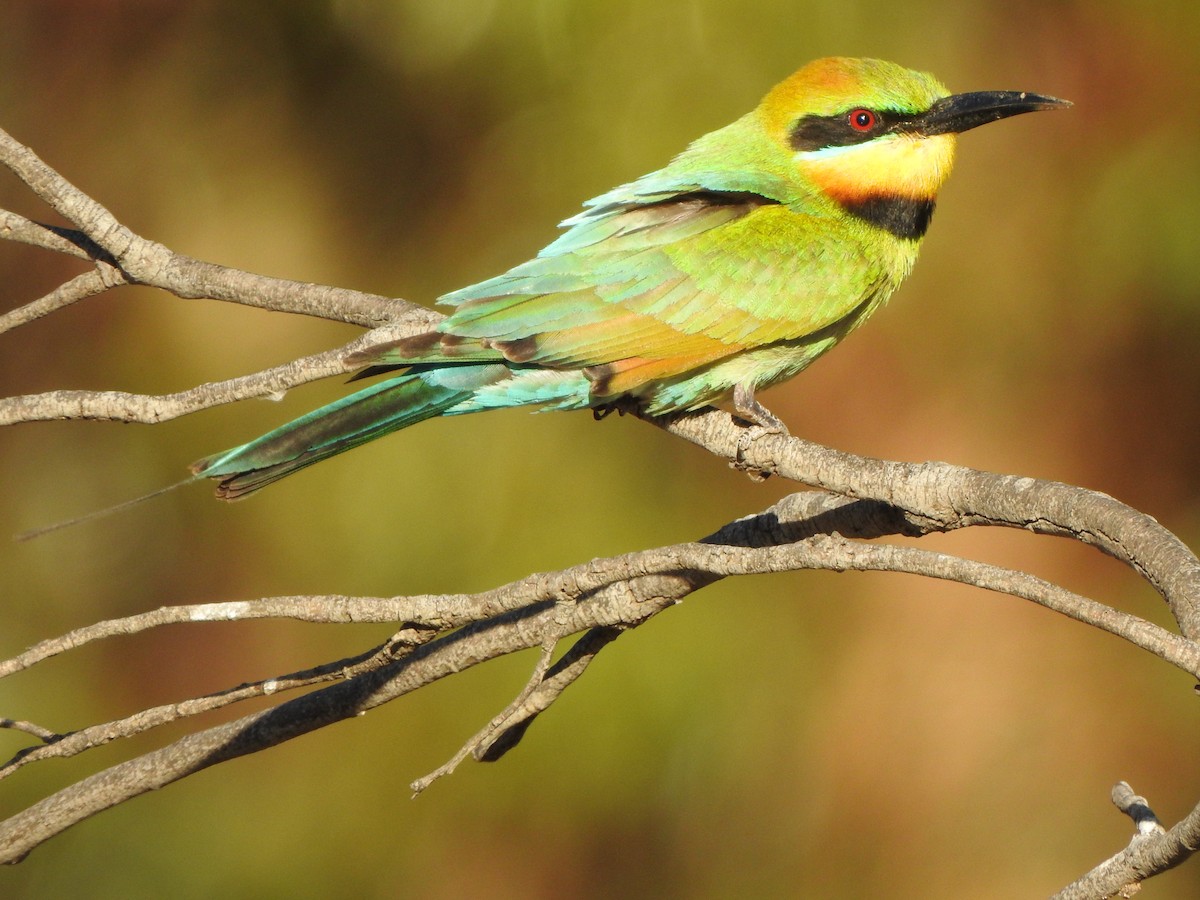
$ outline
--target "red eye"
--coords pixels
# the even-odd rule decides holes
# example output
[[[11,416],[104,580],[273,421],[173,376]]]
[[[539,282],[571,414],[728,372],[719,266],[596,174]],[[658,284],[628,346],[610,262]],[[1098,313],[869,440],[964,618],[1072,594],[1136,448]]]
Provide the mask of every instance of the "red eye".
[[[851,127],[856,131],[864,133],[873,129],[877,123],[877,116],[873,111],[863,108],[859,108],[851,111],[848,115],[848,121]]]

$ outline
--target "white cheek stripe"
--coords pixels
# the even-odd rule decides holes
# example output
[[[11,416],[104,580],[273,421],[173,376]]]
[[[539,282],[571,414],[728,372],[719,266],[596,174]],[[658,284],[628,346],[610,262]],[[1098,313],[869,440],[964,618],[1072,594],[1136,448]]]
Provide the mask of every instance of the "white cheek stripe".
[[[827,159],[840,156],[870,147],[875,148],[886,142],[893,142],[899,139],[900,135],[891,133],[859,143],[840,146],[832,146],[813,150],[796,152],[793,158],[797,161],[810,161]]]

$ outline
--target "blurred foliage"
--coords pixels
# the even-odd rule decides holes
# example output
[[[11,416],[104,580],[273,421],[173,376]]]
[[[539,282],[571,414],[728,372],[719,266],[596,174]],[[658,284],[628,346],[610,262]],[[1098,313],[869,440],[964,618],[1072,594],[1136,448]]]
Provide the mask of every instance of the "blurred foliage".
[[[967,136],[916,274],[887,311],[767,403],[800,434],[846,449],[894,459],[934,459],[1085,484],[1119,496],[1200,544],[1200,362],[1200,231],[1199,6],[1190,0],[831,2],[679,0],[263,0],[9,0],[0,14],[0,123],[141,233],[185,253],[260,272],[392,294],[423,302],[527,258],[584,199],[659,165],[691,139],[740,115],[773,83],[816,55],[875,55],[934,72],[955,89],[1032,89],[1075,100],[1071,113],[1021,118]],[[1125,843],[1131,827],[1106,802],[1111,783],[1126,778],[1172,823],[1200,796],[1194,700],[1185,679],[1117,641],[1007,598],[901,577],[799,575],[719,585],[617,644],[499,766],[470,765],[410,803],[406,783],[442,762],[519,688],[533,658],[502,661],[271,753],[222,766],[78,826],[2,876],[4,896],[321,896],[1011,897],[1045,894]],[[791,486],[753,484],[706,455],[630,420],[513,412],[427,425],[313,469],[245,505],[217,505],[199,488],[25,546],[0,545],[5,655],[71,626],[170,604],[303,592],[403,593],[478,589],[603,555],[690,538],[764,506]],[[3,394],[81,387],[161,392],[254,370],[350,339],[347,327],[125,289],[0,338]],[[184,627],[92,648],[0,685],[0,713],[63,729],[354,651],[387,631],[261,624]],[[239,441],[343,391],[334,383],[296,391],[282,402],[220,409],[150,429],[81,423],[32,425],[0,432],[4,530],[14,532],[117,501],[176,479],[187,461]],[[1005,533],[952,535],[926,544],[1031,570],[1165,622],[1161,602],[1113,563],[1067,543]],[[0,242],[3,309],[29,302],[80,268],[46,253]],[[2,786],[5,812],[129,751],[123,746],[24,771]],[[1200,867],[1195,861],[1155,883],[1154,897],[1196,897]],[[43,219],[48,215],[11,176],[0,180],[0,205]]]

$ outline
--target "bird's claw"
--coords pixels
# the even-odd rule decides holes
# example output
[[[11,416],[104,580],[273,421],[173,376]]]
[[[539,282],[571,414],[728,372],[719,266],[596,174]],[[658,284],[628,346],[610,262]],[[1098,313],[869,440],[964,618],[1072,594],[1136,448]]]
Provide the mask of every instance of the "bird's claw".
[[[731,468],[743,472],[753,481],[759,483],[767,480],[773,473],[765,468],[748,462],[746,456],[754,440],[765,434],[788,434],[786,428],[777,429],[755,424],[747,424],[741,431],[738,437],[736,453],[733,460],[729,464]]]
[[[733,404],[736,416],[749,425],[757,425],[771,432],[787,436],[789,432],[784,423],[757,400],[754,396],[753,387],[743,384],[737,384],[733,392]]]
[[[591,411],[595,421],[600,421],[615,412],[620,416],[637,413],[639,408],[639,402],[633,398],[619,397],[609,402],[592,406]]]
[[[789,431],[781,420],[772,413],[755,398],[751,387],[739,384],[734,390],[733,401],[736,416],[744,426],[738,438],[735,459],[729,464],[732,468],[746,473],[753,481],[760,482],[765,481],[772,473],[764,468],[750,464],[746,461],[745,457],[754,439],[763,435],[773,435],[789,436]]]

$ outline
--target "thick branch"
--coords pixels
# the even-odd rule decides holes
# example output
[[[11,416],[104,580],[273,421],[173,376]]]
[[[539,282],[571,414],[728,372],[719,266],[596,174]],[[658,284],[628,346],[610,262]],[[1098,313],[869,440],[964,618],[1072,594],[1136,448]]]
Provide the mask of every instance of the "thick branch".
[[[1069,537],[1098,548],[1132,567],[1165,598],[1185,637],[1200,640],[1200,561],[1182,541],[1151,517],[1101,493],[1057,482],[989,473],[940,462],[900,463],[862,457],[753,427],[748,442],[726,414],[715,410],[698,414],[649,421],[728,460],[846,496],[875,499],[900,509],[916,529],[946,531],[977,525],[997,525],[1024,529],[1036,533]]]

